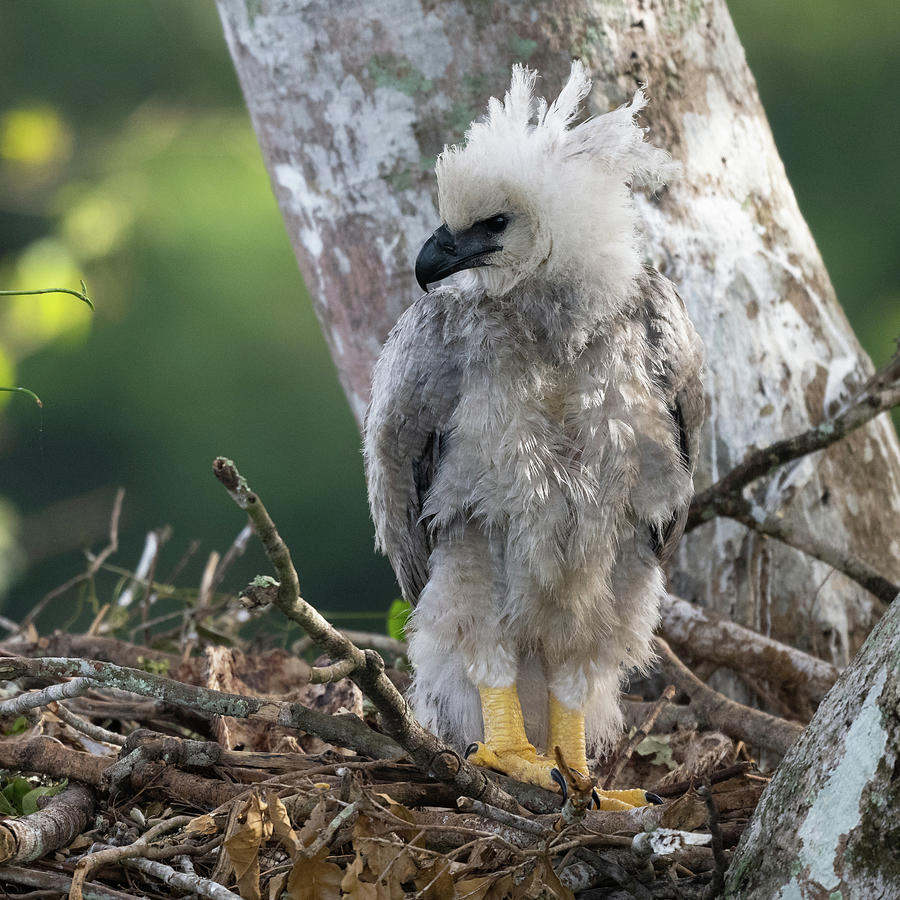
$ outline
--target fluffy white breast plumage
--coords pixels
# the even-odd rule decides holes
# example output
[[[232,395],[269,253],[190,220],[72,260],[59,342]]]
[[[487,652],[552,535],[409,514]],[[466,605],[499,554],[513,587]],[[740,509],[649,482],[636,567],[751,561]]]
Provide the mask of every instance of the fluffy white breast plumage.
[[[454,280],[421,296],[395,325],[376,367],[365,432],[366,470],[378,544],[389,555],[405,597],[416,605],[411,622],[410,655],[415,668],[412,703],[423,723],[460,747],[480,740],[474,760],[537,783],[550,785],[555,745],[573,767],[587,768],[584,721],[587,717],[588,748],[602,749],[621,726],[617,687],[626,668],[647,665],[663,584],[660,564],[671,554],[684,526],[702,419],[701,345],[672,284],[644,264],[632,188],[663,181],[677,169],[666,153],[646,141],[634,118],[646,101],[639,90],[631,104],[572,126],[592,83],[579,62],[554,103],[534,98],[535,73],[517,65],[503,103],[491,98],[486,119],[472,124],[462,145],[445,148],[436,165],[442,225],[423,247],[415,268],[422,287],[452,275]]]

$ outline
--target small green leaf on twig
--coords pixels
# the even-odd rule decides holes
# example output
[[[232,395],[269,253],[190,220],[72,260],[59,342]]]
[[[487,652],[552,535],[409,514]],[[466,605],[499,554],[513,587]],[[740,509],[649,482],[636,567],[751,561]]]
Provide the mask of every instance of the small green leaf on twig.
[[[0,391],[9,392],[21,392],[32,398],[38,406],[42,408],[43,404],[39,396],[29,389],[22,387],[4,387],[0,386]]]
[[[0,290],[0,296],[14,296],[35,295],[53,293],[63,293],[71,295],[77,298],[89,306],[92,311],[95,309],[93,302],[88,296],[85,281],[81,280],[81,291],[65,288],[51,288],[27,290]]]

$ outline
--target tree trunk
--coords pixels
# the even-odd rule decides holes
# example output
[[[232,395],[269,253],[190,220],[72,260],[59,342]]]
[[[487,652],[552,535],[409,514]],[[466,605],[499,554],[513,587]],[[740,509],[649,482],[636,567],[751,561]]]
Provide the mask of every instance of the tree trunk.
[[[661,196],[639,197],[651,261],[678,284],[708,351],[708,416],[696,487],[705,488],[755,448],[807,428],[838,408],[872,370],[836,300],[830,281],[791,191],[724,0],[661,3],[656,0],[537,0],[533,3],[451,3],[444,0],[347,0],[339,5],[318,0],[217,0],[226,35],[280,206],[346,393],[359,421],[365,412],[372,364],[390,327],[418,293],[411,272],[423,239],[438,225],[432,164],[445,142],[459,141],[467,124],[482,113],[489,95],[502,96],[515,60],[538,68],[551,98],[562,84],[573,55],[582,58],[596,75],[589,111],[604,111],[628,100],[638,83],[648,82],[651,102],[646,115],[653,139],[684,164],[684,177]],[[687,535],[670,573],[674,591],[779,639],[787,640],[842,664],[848,661],[881,611],[870,594],[827,566],[721,518]],[[900,454],[890,422],[883,416],[838,445],[786,468],[754,489],[756,503],[818,536],[849,549],[895,580],[900,579],[900,546],[894,525],[900,512]]]
[[[870,635],[857,657],[824,699],[809,727],[790,750],[766,790],[738,848],[729,871],[726,896],[746,900],[840,897],[844,900],[870,900],[900,895],[900,728],[900,602],[898,598]]]

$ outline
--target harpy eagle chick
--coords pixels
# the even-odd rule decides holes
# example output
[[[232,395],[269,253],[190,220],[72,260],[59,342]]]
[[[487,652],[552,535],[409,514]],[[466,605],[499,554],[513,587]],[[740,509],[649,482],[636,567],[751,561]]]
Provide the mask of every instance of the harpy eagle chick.
[[[646,142],[634,119],[646,102],[639,90],[630,105],[571,126],[592,83],[582,63],[574,62],[568,82],[552,105],[533,96],[536,73],[516,65],[505,100],[490,99],[487,117],[470,125],[463,144],[445,148],[436,164],[441,225],[423,247],[415,265],[421,287],[459,272],[451,282],[427,292],[400,317],[377,363],[365,430],[365,455],[370,502],[379,546],[388,554],[405,597],[412,602],[410,657],[415,669],[411,700],[420,721],[460,748],[480,739],[473,761],[548,787],[554,762],[534,749],[560,747],[569,766],[587,773],[586,747],[602,750],[622,727],[617,688],[626,669],[648,665],[663,587],[662,568],[682,533],[691,493],[702,413],[701,345],[672,283],[643,263],[632,186],[662,181],[674,168],[667,153]],[[644,792],[627,792],[621,799],[642,804]]]

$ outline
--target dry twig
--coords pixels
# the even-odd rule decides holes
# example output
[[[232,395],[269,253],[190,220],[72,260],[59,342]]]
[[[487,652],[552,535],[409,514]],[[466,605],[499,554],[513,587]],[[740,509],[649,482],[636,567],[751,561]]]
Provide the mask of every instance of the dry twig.
[[[407,702],[384,672],[384,660],[374,651],[363,651],[329,623],[301,596],[298,577],[287,548],[259,497],[252,492],[232,462],[220,457],[213,464],[214,473],[240,508],[246,511],[280,580],[276,585],[269,583],[275,590],[272,600],[287,617],[301,626],[325,653],[337,662],[348,660],[355,666],[350,677],[378,709],[383,727],[423,770],[448,783],[452,783],[461,793],[512,811],[516,810],[518,804],[479,769],[465,761],[458,753],[425,730],[414,718]]]
[[[92,579],[100,570],[110,555],[116,552],[118,548],[118,537],[119,521],[125,492],[123,488],[119,488],[116,494],[110,519],[109,540],[107,546],[95,556],[91,556],[87,571],[79,574],[46,594],[41,600],[36,603],[18,626],[19,633],[24,632],[54,599],[64,594],[73,587],[85,581]]]

